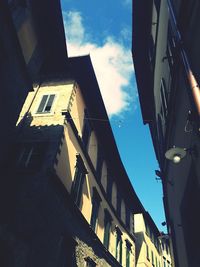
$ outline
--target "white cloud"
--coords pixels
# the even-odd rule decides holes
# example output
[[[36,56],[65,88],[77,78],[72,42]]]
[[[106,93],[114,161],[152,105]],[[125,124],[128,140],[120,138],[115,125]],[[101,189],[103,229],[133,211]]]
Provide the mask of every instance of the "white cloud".
[[[110,36],[105,39],[102,45],[98,45],[97,43],[93,42],[91,37],[87,35],[83,26],[82,18],[80,13],[76,11],[64,12],[63,11],[63,15],[67,42],[68,54],[70,57],[83,55],[90,54],[93,65],[102,95],[107,111],[109,116],[118,115],[127,110],[130,104],[133,106],[134,97],[136,97],[136,93],[131,96],[127,88],[134,85],[130,84],[133,73],[133,69],[131,53],[127,48]]]
[[[82,24],[82,18],[79,12],[74,11],[74,12],[71,11],[67,13],[64,13],[64,17],[67,18],[67,21],[65,21],[65,28],[67,35],[71,40],[71,41],[75,43],[79,43],[80,46],[80,42],[84,40],[85,32],[85,31]],[[68,22],[70,23],[67,23]]]

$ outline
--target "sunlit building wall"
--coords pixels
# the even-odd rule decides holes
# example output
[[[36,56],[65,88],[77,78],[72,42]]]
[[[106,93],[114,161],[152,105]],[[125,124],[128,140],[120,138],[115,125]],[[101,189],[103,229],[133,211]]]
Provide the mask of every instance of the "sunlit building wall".
[[[170,254],[169,245],[165,238],[165,236],[161,233],[160,233],[152,219],[150,215],[146,212],[138,214],[134,214],[134,220],[136,240],[136,266],[141,267],[145,266],[166,267],[171,267],[172,263]]]
[[[89,56],[69,59],[68,67],[74,79],[68,77],[69,73],[63,73],[53,78],[48,76],[29,93],[17,123],[17,139],[14,145],[15,149],[15,154],[12,160],[13,168],[10,175],[16,178],[19,184],[17,188],[17,197],[13,196],[13,205],[17,212],[13,225],[19,231],[24,228],[22,236],[29,236],[23,246],[30,246],[34,253],[39,249],[40,253],[34,258],[29,258],[35,265],[46,260],[45,255],[52,255],[54,263],[62,261],[70,266],[118,266],[131,267],[135,266],[135,242],[133,213],[144,210],[131,185],[120,159],[108,119]],[[53,228],[53,238],[50,244],[46,244],[46,238],[50,233]],[[35,211],[34,207],[38,200],[44,213],[42,215],[40,208]],[[26,194],[32,194],[32,199],[26,202]],[[36,221],[29,221],[29,216],[34,216]],[[47,222],[46,226],[42,224],[41,217]],[[51,254],[56,244],[58,245],[54,254]],[[22,206],[19,199],[25,199]],[[32,244],[34,236],[36,246]],[[85,70],[79,73],[79,68]],[[24,195],[22,188],[26,189]]]

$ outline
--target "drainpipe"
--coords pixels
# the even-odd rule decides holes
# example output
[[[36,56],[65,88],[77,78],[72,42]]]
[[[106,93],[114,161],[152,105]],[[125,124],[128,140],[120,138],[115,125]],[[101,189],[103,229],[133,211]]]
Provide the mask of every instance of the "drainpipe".
[[[200,116],[200,93],[199,86],[190,66],[189,61],[187,55],[183,46],[182,38],[177,26],[177,22],[175,16],[171,2],[171,0],[167,0],[169,10],[170,20],[172,22],[175,34],[176,34],[177,41],[179,45],[179,50],[180,54],[183,64],[192,93],[193,98],[198,114],[199,118]]]

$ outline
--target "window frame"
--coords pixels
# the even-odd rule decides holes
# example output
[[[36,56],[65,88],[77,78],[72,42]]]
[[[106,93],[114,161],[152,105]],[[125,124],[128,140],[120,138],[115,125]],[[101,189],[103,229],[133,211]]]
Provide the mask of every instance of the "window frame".
[[[106,208],[104,211],[104,236],[103,243],[106,249],[109,250],[110,240],[110,234],[112,223],[112,218],[110,214]]]
[[[154,258],[154,254],[152,250],[151,251],[151,257],[152,265],[155,266]]]
[[[16,156],[15,163],[14,163],[17,170],[19,171],[38,172],[41,167],[45,157],[45,152],[47,147],[47,143],[45,142],[30,142],[32,141],[28,142],[18,143],[16,149]]]
[[[75,203],[79,208],[80,204],[82,195],[83,185],[86,178],[86,174],[88,173],[86,168],[85,167],[84,163],[80,155],[76,155],[76,159],[77,157],[76,163],[74,177],[71,189],[71,193],[72,197],[74,200]]]
[[[160,160],[160,162],[162,162],[164,155],[164,151],[163,151],[165,144],[165,138],[163,126],[163,120],[161,114],[158,114],[157,119],[157,134],[158,140],[160,144],[159,148],[158,149],[159,156]]]
[[[130,232],[130,226],[131,212],[128,206],[126,204],[126,210],[125,208],[126,212],[126,219],[125,217],[126,222],[126,226]]]
[[[118,226],[116,226],[116,244],[115,257],[120,264],[122,264],[122,251],[123,253],[122,246],[123,243],[122,238],[122,233]]]
[[[96,265],[96,264],[90,257],[86,257],[85,260],[85,267],[95,267]]]
[[[130,242],[126,239],[126,267],[130,267],[130,262],[131,250],[131,246],[132,246]]]
[[[93,188],[93,193],[92,204],[92,208],[90,224],[94,232],[96,233],[97,228],[98,216],[99,212],[100,204],[102,200],[101,197],[100,197],[98,192],[94,186]]]
[[[146,257],[148,261],[150,261],[149,248],[147,243],[146,245]]]
[[[54,93],[50,93],[52,94],[44,94],[41,96],[39,104],[36,111],[36,114],[40,115],[43,114],[51,114],[52,112],[53,107],[55,102],[56,96],[56,94]],[[46,110],[47,106],[48,106],[48,102],[50,101],[51,96],[53,96],[53,99],[49,110]],[[45,96],[46,98],[44,101]],[[45,101],[44,102],[44,103],[41,102]],[[43,108],[42,106],[43,104]]]
[[[121,205],[122,199],[119,189],[118,191],[118,186],[117,189],[117,213],[121,220]]]
[[[155,258],[155,266],[158,267],[158,260],[156,255]]]
[[[154,39],[152,34],[151,32],[149,39],[149,44],[148,55],[150,63],[152,69],[152,71],[154,67],[155,55],[155,44]]]
[[[110,202],[111,204],[112,202],[112,191],[113,181],[112,176],[111,176],[109,171],[108,170],[107,180],[107,184],[106,193]]]
[[[96,169],[97,177],[100,181],[101,179],[102,171],[104,159],[102,151],[101,147],[100,149],[100,144],[98,142],[97,151],[97,158]]]
[[[162,78],[160,84],[160,97],[161,107],[163,110],[163,114],[165,122],[166,121],[168,114],[168,97],[167,93],[168,95],[166,84],[164,78]]]
[[[27,144],[25,144],[20,152],[19,158],[18,159],[16,163],[16,166],[20,168],[27,168],[30,162],[33,152],[34,148],[32,144],[32,143],[26,145],[30,145],[28,147],[25,145]]]

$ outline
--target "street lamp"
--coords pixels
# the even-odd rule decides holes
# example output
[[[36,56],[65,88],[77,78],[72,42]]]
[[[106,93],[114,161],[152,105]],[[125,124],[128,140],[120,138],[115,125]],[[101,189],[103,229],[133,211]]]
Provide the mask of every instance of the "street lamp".
[[[174,147],[166,151],[165,156],[167,159],[172,161],[176,164],[178,164],[181,160],[183,158],[186,156],[187,149],[186,148]]]

